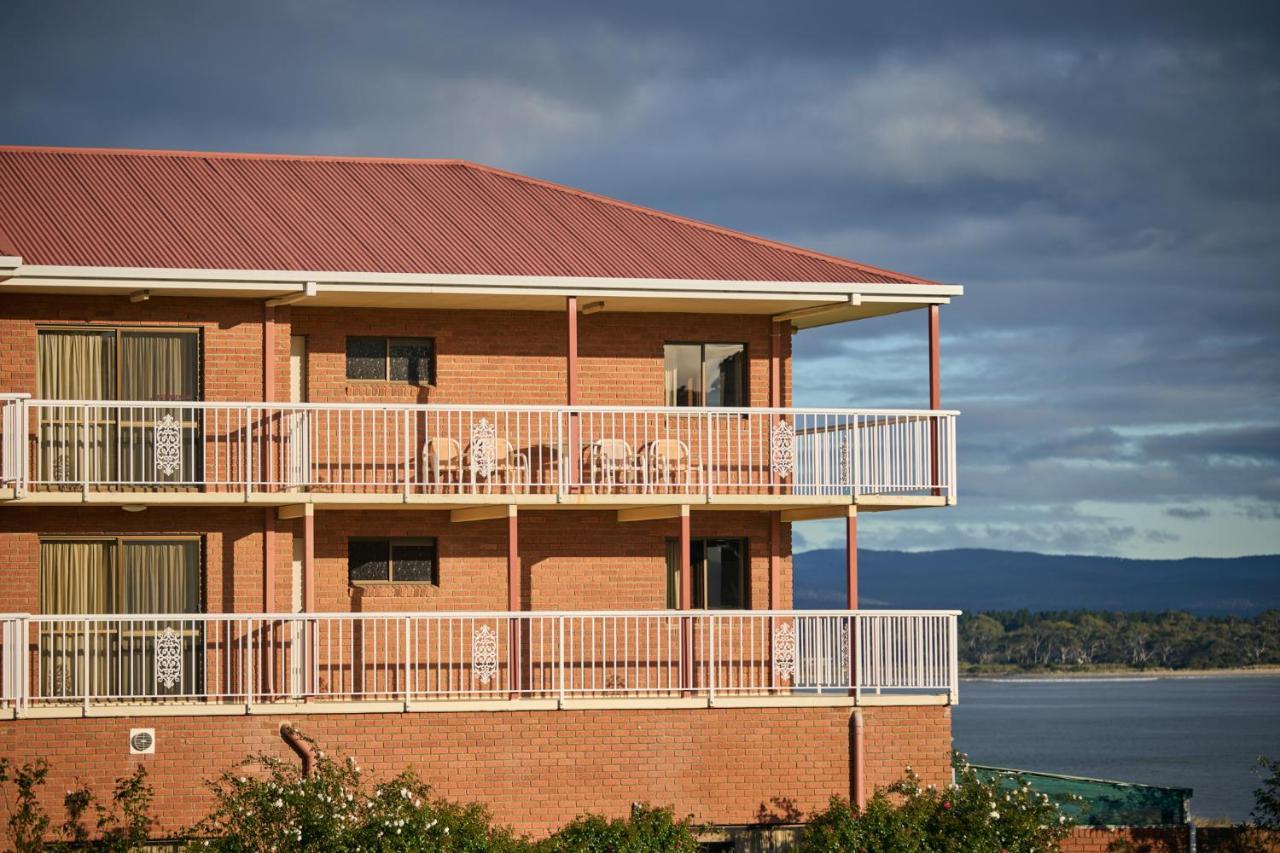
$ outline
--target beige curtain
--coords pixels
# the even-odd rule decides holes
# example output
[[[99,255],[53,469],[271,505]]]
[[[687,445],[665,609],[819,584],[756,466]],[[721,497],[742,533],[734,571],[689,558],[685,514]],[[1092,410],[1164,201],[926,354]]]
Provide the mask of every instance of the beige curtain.
[[[668,609],[680,609],[680,541],[676,539],[667,539],[666,544],[666,555],[667,605]]]
[[[48,330],[38,334],[39,384],[40,397],[46,399],[70,399],[89,400],[110,399],[114,397],[114,332]]]
[[[123,612],[138,614],[198,613],[199,575],[198,542],[193,541],[126,541],[123,545]]]
[[[47,541],[40,544],[40,611],[45,614],[103,614],[116,612],[118,590],[114,541]],[[87,689],[96,694],[103,694],[109,690],[110,656],[103,632],[97,628],[86,631],[82,622],[41,622],[40,641],[40,678],[43,694],[51,696],[79,696]]]
[[[197,396],[197,359],[196,355],[197,335],[189,333],[151,332],[121,332],[121,397],[126,400],[193,401]]]
[[[40,611],[45,614],[100,614],[116,612],[118,599],[114,541],[45,541],[40,544]]]
[[[111,480],[113,473],[111,469],[114,429],[108,408],[87,411],[52,405],[41,408],[39,466],[39,476],[46,483],[78,483],[86,474],[93,481]],[[48,330],[38,333],[39,397],[48,400],[109,400],[115,397],[115,340],[113,332]],[[82,471],[87,460],[88,471]]]

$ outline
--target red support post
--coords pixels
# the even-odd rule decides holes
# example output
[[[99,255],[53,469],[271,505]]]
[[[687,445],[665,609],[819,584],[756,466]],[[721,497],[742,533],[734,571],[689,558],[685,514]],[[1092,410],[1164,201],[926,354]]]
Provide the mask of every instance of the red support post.
[[[521,610],[521,588],[518,537],[518,511],[515,505],[508,506],[507,525],[508,612],[514,614]],[[510,619],[508,628],[509,682],[513,698],[518,698],[522,688],[522,647],[523,643],[522,628],[519,618],[513,615]]]
[[[930,305],[928,309],[929,367],[929,406],[931,410],[941,409],[940,370],[939,305]],[[930,471],[931,481],[934,485],[933,492],[935,496],[941,496],[939,477],[940,467],[939,424],[937,418],[933,416],[930,420]]]
[[[690,510],[687,505],[682,505],[679,522],[680,554],[679,560],[680,570],[680,610],[687,612],[692,610],[693,584],[691,562],[691,525]],[[684,615],[681,619],[681,681],[687,696],[694,686],[693,645],[692,621],[690,616]]]
[[[316,589],[315,558],[315,530],[313,505],[307,504],[303,517],[303,611],[309,613],[315,612],[316,607],[315,595]]]
[[[577,405],[578,387],[578,297],[569,295],[566,299],[567,329],[566,405],[572,407]],[[582,470],[578,415],[571,411],[567,420],[567,450],[569,483],[576,481],[581,475]]]
[[[264,305],[263,313],[262,360],[262,398],[265,403],[273,402],[275,395],[274,352],[275,338],[275,311],[273,307]],[[268,613],[273,612],[275,576],[274,541],[275,523],[274,508],[265,508],[264,513],[263,561],[263,610]],[[265,482],[269,482],[271,457],[268,450],[269,442],[266,435],[260,431],[261,449],[261,471]],[[267,428],[265,416],[262,428]]]
[[[857,516],[855,507],[850,506],[846,519],[846,553],[847,606],[848,610],[856,610],[858,606],[857,534]]]

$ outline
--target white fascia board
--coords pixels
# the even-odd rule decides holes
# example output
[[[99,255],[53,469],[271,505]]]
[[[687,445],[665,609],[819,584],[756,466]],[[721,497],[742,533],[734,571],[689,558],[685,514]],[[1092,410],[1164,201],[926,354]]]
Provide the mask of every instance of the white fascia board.
[[[22,265],[22,261],[21,257],[0,255],[0,281],[6,280],[14,276]]]
[[[100,288],[145,285],[154,289],[209,290],[227,293],[272,291],[281,296],[302,292],[313,281],[317,292],[366,293],[471,294],[513,295],[689,298],[811,300],[817,303],[846,301],[853,295],[895,301],[907,296],[940,302],[964,292],[959,285],[907,284],[890,282],[858,283],[701,280],[668,279],[391,273],[191,269],[20,265],[11,279],[15,285]]]

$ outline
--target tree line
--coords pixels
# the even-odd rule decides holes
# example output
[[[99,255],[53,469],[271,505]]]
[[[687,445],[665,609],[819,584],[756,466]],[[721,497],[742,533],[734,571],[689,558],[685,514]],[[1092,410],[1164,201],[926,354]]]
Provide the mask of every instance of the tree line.
[[[1253,617],[1198,617],[1183,611],[1152,613],[1085,611],[1055,611],[1033,612],[1021,610],[963,614],[959,621],[959,652],[962,665],[970,671],[1015,667],[1025,669],[1156,668],[1185,669],[1236,668],[1280,664],[1280,610],[1270,610]]]

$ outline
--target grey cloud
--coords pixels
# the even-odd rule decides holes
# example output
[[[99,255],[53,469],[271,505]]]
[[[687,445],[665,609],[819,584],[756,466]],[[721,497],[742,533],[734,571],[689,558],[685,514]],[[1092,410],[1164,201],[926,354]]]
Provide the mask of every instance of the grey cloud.
[[[5,8],[14,39],[0,60],[6,83],[0,140],[27,143],[467,157],[873,263],[968,286],[966,296],[943,309],[943,405],[959,408],[961,507],[938,514],[883,514],[865,524],[867,535],[891,547],[976,545],[1140,554],[1170,542],[1148,519],[1215,499],[1239,508],[1218,514],[1251,526],[1236,547],[1252,552],[1280,549],[1280,357],[1280,169],[1280,5],[1259,2],[1210,7],[1200,2],[1029,4],[1009,0],[870,8],[841,3],[492,3],[326,0],[184,4],[146,0],[122,4],[20,0]],[[923,406],[926,377],[923,317],[914,313],[797,335],[796,401],[811,405]],[[1099,499],[1133,507],[1134,517],[1098,518],[1078,509]]]

